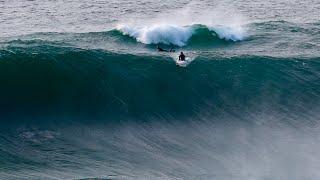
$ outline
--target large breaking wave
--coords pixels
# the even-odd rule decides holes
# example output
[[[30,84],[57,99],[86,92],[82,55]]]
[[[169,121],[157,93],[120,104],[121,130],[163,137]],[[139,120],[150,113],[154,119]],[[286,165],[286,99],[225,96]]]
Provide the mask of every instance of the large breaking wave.
[[[270,36],[270,31],[275,34],[287,34],[290,39],[292,34],[307,34],[315,40],[318,35],[318,28],[309,28],[300,29],[298,25],[285,22],[265,22],[251,25],[251,29],[261,29],[256,34],[252,33],[246,41],[234,43],[232,39],[224,39],[223,33],[203,25],[183,26],[167,26],[163,29],[155,27],[151,32],[138,30],[132,36],[119,30],[83,33],[39,33],[5,39],[1,39],[0,62],[0,177],[4,179],[82,179],[87,177],[113,179],[205,179],[238,180],[257,179],[302,179],[306,177],[319,178],[316,158],[320,157],[317,151],[319,135],[320,59],[316,52],[317,45],[303,46],[303,38],[298,49],[291,48],[291,44],[282,44],[278,47],[278,37]],[[153,45],[145,44],[159,44],[166,49],[170,47],[162,44],[174,44],[181,47],[174,47],[178,51],[183,51],[194,60],[186,67],[177,66],[175,60],[177,53],[158,53]],[[139,43],[135,37],[140,37],[148,42]],[[303,55],[304,49],[308,51],[310,56]],[[235,32],[228,35],[242,35]],[[183,31],[187,36],[180,36]]]
[[[302,179],[310,174],[314,177],[319,177],[317,165],[318,151],[319,127],[318,123],[320,87],[319,79],[320,65],[319,58],[283,57],[244,55],[228,56],[205,53],[199,56],[185,69],[177,66],[171,57],[154,54],[133,54],[95,49],[83,49],[38,40],[30,41],[16,40],[0,51],[0,131],[0,176],[4,179],[83,179],[88,177],[111,179],[142,179],[146,177],[152,179],[238,179],[242,180],[253,179]],[[100,38],[106,33],[85,34],[86,38],[90,35]]]

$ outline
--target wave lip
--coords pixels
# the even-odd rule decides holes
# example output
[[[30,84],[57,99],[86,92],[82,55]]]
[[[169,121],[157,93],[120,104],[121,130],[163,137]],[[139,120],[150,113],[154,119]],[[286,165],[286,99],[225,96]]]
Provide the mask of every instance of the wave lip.
[[[122,33],[123,35],[127,35],[134,38],[139,42],[146,44],[161,44],[159,43],[170,45],[174,45],[182,47],[187,45],[189,40],[195,35],[200,35],[198,30],[204,28],[211,32],[211,36],[218,36],[218,38],[228,41],[240,41],[245,39],[245,33],[242,27],[226,26],[218,25],[214,26],[210,26],[198,24],[195,24],[187,26],[181,26],[169,24],[154,24],[156,25],[137,27],[138,26],[122,25],[118,25],[116,29]]]
[[[246,36],[244,31],[243,28],[239,27],[220,26],[219,26],[214,26],[209,28],[210,31],[214,31],[218,36],[221,40],[222,39],[230,41],[240,41],[244,40]]]
[[[167,44],[173,44],[179,46],[185,46],[187,42],[191,37],[193,33],[192,29],[188,27],[183,27],[175,25],[158,25],[146,26],[141,28],[137,27],[133,27],[125,25],[118,25],[117,30],[121,31],[124,35],[128,35],[135,38],[138,42],[141,42],[145,44],[156,44],[160,43]]]

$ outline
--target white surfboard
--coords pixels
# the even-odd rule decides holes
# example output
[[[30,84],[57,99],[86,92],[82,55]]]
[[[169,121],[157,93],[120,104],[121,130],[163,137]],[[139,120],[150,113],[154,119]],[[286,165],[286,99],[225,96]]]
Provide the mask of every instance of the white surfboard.
[[[176,62],[177,65],[183,67],[185,67],[190,64],[192,60],[190,59],[192,58],[186,57],[186,59],[184,61],[177,59]]]

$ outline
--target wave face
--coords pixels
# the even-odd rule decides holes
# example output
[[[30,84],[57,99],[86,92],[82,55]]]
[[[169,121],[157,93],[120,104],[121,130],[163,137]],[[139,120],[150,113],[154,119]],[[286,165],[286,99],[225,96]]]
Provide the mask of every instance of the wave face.
[[[149,55],[135,55],[114,53],[103,50],[90,50],[41,44],[32,46],[24,47],[8,47],[0,52],[0,105],[1,109],[0,160],[0,176],[6,179],[17,178],[36,179],[40,177],[47,179],[82,179],[88,177],[111,179],[138,179],[146,177],[153,179],[199,178],[204,179],[216,178],[226,180],[231,178],[242,179],[254,178],[291,179],[298,177],[306,177],[305,171],[319,177],[316,158],[320,157],[319,153],[312,150],[318,148],[317,140],[320,136],[318,127],[320,86],[319,80],[320,64],[319,58],[281,58],[258,56],[236,56],[232,57],[214,56],[199,56],[186,68],[176,66],[172,58]],[[240,173],[249,169],[250,173]]]
[[[1,99],[2,115],[16,115],[19,109],[23,114],[34,113],[54,114],[58,110],[62,114],[66,113],[91,116],[91,113],[106,115],[122,116],[139,115],[154,113],[167,113],[176,115],[193,114],[195,109],[209,108],[212,112],[229,105],[239,108],[253,106],[266,101],[274,105],[273,106],[298,108],[303,103],[303,109],[311,106],[318,97],[318,82],[316,81],[319,69],[318,58],[301,59],[297,58],[289,59],[253,56],[238,56],[230,58],[218,57],[198,57],[186,68],[178,68],[170,57],[162,57],[146,55],[136,55],[118,54],[100,50],[86,50],[71,48],[61,48],[43,45],[32,48],[18,48],[1,51],[1,73],[0,77],[2,86],[0,93]],[[269,102],[269,96],[281,98]],[[312,89],[311,93],[305,89]]]
[[[240,27],[216,26],[197,25],[185,26],[172,25],[164,24],[154,25],[149,26],[139,27],[124,25],[120,25],[116,28],[125,35],[130,35],[128,36],[135,38],[139,42],[147,44],[158,44],[160,43],[170,45],[170,44],[182,47],[187,45],[189,40],[194,36],[204,36],[203,38],[217,37],[224,40],[229,41],[240,41],[245,38],[245,34],[244,30]],[[209,32],[205,34],[201,34],[202,31]]]

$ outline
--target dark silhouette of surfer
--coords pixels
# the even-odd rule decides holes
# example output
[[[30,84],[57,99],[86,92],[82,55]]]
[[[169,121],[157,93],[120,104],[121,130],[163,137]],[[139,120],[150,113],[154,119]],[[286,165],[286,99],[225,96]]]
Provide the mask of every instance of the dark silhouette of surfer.
[[[158,45],[157,48],[158,51],[161,52],[168,52],[168,51],[162,48]]]
[[[175,50],[174,50],[172,46],[171,49],[169,51],[162,48],[158,45],[157,46],[157,50],[160,52],[175,52]]]
[[[179,56],[179,60],[181,61],[185,61],[185,56],[183,52],[181,52]]]

